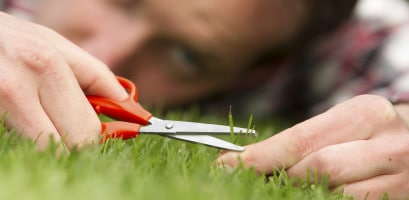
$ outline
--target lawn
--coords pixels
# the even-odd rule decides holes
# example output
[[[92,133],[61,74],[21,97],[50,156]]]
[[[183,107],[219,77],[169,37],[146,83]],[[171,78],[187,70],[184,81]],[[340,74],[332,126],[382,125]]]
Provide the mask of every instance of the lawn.
[[[19,138],[14,134],[6,137],[4,127],[0,125],[0,181],[0,199],[39,199],[43,200],[52,199],[157,199],[193,199],[197,200],[222,199],[242,200],[259,199],[348,199],[340,194],[329,192],[325,183],[305,184],[296,187],[292,185],[292,181],[282,172],[269,177],[256,175],[252,170],[240,169],[229,172],[218,167],[214,162],[219,152],[217,149],[205,146],[188,143],[154,135],[142,135],[132,140],[110,140],[106,145],[96,145],[86,150],[79,152],[73,152],[68,155],[54,156],[53,146],[43,152],[36,151],[32,142]],[[265,126],[256,125],[256,129],[261,135],[257,138],[246,136],[228,136],[224,138],[240,145],[251,143],[267,137],[278,130],[271,125]],[[229,119],[216,120],[210,117],[198,117],[183,113],[167,114],[167,118],[208,122],[217,122],[221,124],[229,124]],[[247,127],[247,122],[235,122],[237,125]]]

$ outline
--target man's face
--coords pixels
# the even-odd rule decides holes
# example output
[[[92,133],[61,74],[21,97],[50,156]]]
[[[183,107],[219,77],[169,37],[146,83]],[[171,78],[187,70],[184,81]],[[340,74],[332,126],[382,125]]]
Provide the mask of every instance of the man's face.
[[[143,103],[159,103],[163,105],[176,105],[186,103],[227,89],[238,81],[246,81],[247,67],[255,61],[260,53],[291,38],[296,31],[298,25],[303,17],[303,8],[299,0],[224,0],[151,0],[145,1],[125,0],[42,0],[35,18],[36,22],[47,26],[55,30],[106,63],[114,72],[132,79],[139,87],[140,98]]]

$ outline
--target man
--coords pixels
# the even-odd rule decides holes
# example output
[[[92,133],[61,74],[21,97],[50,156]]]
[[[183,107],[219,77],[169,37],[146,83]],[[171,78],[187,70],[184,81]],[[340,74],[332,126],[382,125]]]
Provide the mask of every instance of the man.
[[[58,142],[62,137],[67,148],[79,148],[96,140],[100,132],[99,121],[86,100],[85,94],[94,94],[119,100],[125,98],[126,94],[120,87],[108,67],[116,73],[131,78],[139,85],[141,102],[148,105],[175,106],[222,94],[233,89],[255,91],[261,84],[261,94],[268,104],[262,104],[259,98],[253,104],[246,100],[254,110],[279,110],[285,113],[296,113],[301,119],[307,111],[320,112],[332,104],[344,101],[326,112],[299,124],[257,144],[251,145],[241,154],[225,153],[217,161],[227,167],[237,166],[239,156],[246,166],[253,166],[259,173],[268,174],[274,169],[286,169],[291,177],[304,177],[307,169],[316,170],[319,175],[329,174],[329,184],[333,187],[343,186],[346,193],[361,197],[377,198],[387,191],[392,198],[403,198],[409,196],[407,180],[409,174],[408,137],[409,110],[405,103],[406,92],[394,79],[405,71],[362,64],[381,51],[390,29],[380,24],[361,29],[355,24],[346,26],[335,37],[351,34],[368,39],[360,45],[342,49],[348,56],[332,51],[338,44],[325,37],[344,21],[350,13],[355,1],[330,1],[326,2],[298,0],[282,1],[277,0],[269,1],[185,1],[181,0],[167,1],[153,0],[149,1],[115,0],[100,1],[62,0],[57,1],[43,0],[28,5],[26,0],[4,2],[5,9],[11,13],[23,13],[34,21],[56,31],[5,15],[0,15],[0,83],[0,113],[7,112],[7,127],[14,128],[37,141],[41,149],[48,144],[49,135]],[[393,8],[401,8],[402,1],[377,1],[389,5],[400,5]],[[394,97],[403,103],[394,105],[384,98]],[[372,92],[385,97],[372,95],[352,96]],[[335,63],[330,59],[338,57],[343,62]],[[380,72],[392,72],[379,77]],[[350,41],[341,44],[356,44]]]

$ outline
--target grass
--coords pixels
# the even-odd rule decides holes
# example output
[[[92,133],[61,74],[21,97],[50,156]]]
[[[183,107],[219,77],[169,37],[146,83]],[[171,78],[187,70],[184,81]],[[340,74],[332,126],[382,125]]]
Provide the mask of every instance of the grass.
[[[292,181],[283,172],[274,174],[268,178],[256,175],[251,169],[247,170],[242,168],[229,172],[216,166],[214,162],[218,154],[219,150],[209,147],[188,143],[154,135],[142,135],[134,139],[124,141],[120,140],[109,140],[105,145],[98,145],[80,152],[73,152],[69,155],[55,156],[53,146],[42,152],[35,151],[35,147],[31,141],[22,139],[13,134],[5,136],[6,131],[0,123],[0,195],[0,199],[98,199],[193,199],[197,200],[222,199],[246,200],[255,199],[347,199],[340,194],[329,192],[325,183],[307,184],[297,187],[292,185]],[[239,144],[251,143],[267,137],[272,133],[277,131],[271,126],[258,126],[257,131],[262,134],[257,138],[230,136],[225,138]],[[211,118],[203,118],[179,112],[168,115],[167,118],[210,122],[229,123]],[[235,126],[240,126],[240,123],[236,122]]]

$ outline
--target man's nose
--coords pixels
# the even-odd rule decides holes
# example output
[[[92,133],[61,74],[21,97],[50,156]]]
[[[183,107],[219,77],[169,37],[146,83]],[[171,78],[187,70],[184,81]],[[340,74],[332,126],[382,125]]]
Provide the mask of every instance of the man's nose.
[[[94,27],[92,31],[87,34],[80,42],[79,45],[84,49],[113,69],[120,63],[127,59],[141,50],[144,44],[149,38],[152,32],[148,24],[142,21],[110,20],[100,22],[101,24]]]

